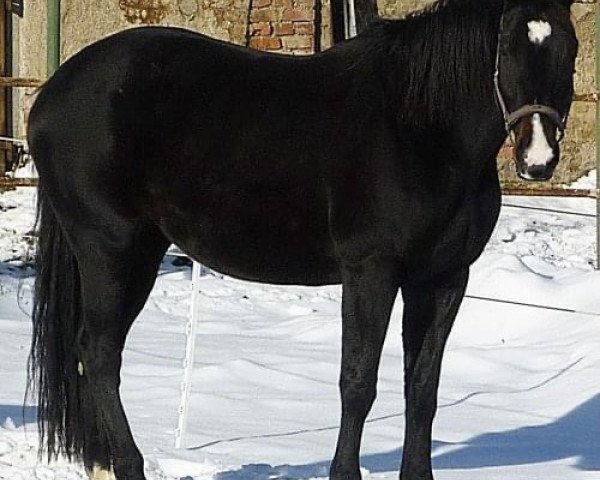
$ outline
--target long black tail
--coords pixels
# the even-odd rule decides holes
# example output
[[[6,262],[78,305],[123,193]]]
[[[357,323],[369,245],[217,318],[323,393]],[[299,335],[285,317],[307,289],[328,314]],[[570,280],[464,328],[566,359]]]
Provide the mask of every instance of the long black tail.
[[[80,407],[78,393],[78,371],[77,340],[81,324],[81,303],[80,280],[77,262],[53,210],[41,183],[38,192],[37,228],[38,240],[36,256],[37,276],[35,284],[33,314],[33,335],[29,360],[29,390],[37,395],[38,405],[38,423],[40,438],[40,455],[44,454],[43,441],[47,441],[47,452],[49,460],[63,453],[70,459],[81,459],[84,438],[83,425],[80,419]]]

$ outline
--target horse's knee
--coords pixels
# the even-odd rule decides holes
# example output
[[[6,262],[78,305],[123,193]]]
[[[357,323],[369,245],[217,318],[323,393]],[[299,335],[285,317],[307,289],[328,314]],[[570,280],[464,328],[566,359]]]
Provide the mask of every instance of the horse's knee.
[[[354,379],[348,379],[342,378],[340,382],[340,391],[345,408],[349,409],[356,412],[368,412],[372,406],[377,396],[376,378]]]

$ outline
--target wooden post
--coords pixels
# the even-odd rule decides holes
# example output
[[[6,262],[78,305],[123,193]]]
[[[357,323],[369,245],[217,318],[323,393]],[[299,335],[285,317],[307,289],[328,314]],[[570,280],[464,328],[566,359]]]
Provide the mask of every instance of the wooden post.
[[[0,75],[7,75],[7,48],[11,48],[11,44],[7,44],[7,22],[11,13],[7,11],[6,2],[0,0]],[[0,135],[5,136],[9,134],[8,129],[9,122],[8,117],[11,113],[8,107],[8,90],[5,88],[0,88]],[[0,146],[0,175],[5,175],[8,153],[8,149],[13,146],[1,141]]]
[[[331,20],[333,36],[333,44],[343,41],[345,38],[345,27],[346,24],[345,19],[345,0],[331,0]]]
[[[0,76],[0,88],[35,88],[40,87],[44,84],[43,80],[32,78],[28,78],[10,77]]]
[[[61,43],[60,34],[61,27],[60,0],[48,0],[48,6],[47,17],[48,21],[47,32],[47,70],[48,78],[50,78],[60,65],[60,47]]]

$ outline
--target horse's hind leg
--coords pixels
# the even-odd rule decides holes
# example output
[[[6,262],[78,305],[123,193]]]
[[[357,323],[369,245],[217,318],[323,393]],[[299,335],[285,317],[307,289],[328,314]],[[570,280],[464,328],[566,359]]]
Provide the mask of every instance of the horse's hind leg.
[[[83,321],[79,342],[80,399],[86,432],[83,456],[85,466],[93,479],[144,480],[142,457],[134,442],[119,396],[121,357],[128,331],[146,301],[155,280],[158,267],[169,243],[155,226],[132,225],[126,229],[121,223],[117,246],[114,236],[107,236],[93,232],[86,232],[75,242],[80,245],[76,249],[81,281]]]

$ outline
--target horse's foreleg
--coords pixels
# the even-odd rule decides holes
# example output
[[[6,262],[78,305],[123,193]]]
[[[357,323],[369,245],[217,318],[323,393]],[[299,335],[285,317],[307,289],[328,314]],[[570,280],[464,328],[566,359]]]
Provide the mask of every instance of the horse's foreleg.
[[[468,276],[468,269],[440,282],[410,286],[403,286],[402,291],[404,303],[403,332],[405,372],[406,421],[404,453],[400,478],[404,480],[432,480],[431,455],[431,438],[432,424],[437,407],[437,395],[442,358],[446,343],[465,292]]]
[[[80,355],[79,369],[83,422],[86,429],[83,459],[91,480],[144,480],[143,459],[135,444],[119,395],[121,359],[127,333],[145,302],[154,283],[159,263],[168,245],[165,239],[146,231],[142,242],[137,242],[125,251],[119,253],[105,248],[102,242],[87,246],[92,255],[79,255],[84,318],[79,347]]]
[[[398,285],[389,265],[380,259],[370,258],[364,262],[350,266],[343,267],[343,295],[342,314],[343,318],[342,351],[342,360],[340,382],[342,409],[341,423],[336,452],[331,468],[330,477],[336,480],[356,480],[361,478],[359,467],[359,451],[364,422],[376,396],[377,375],[382,348],[391,312],[398,290]]]

